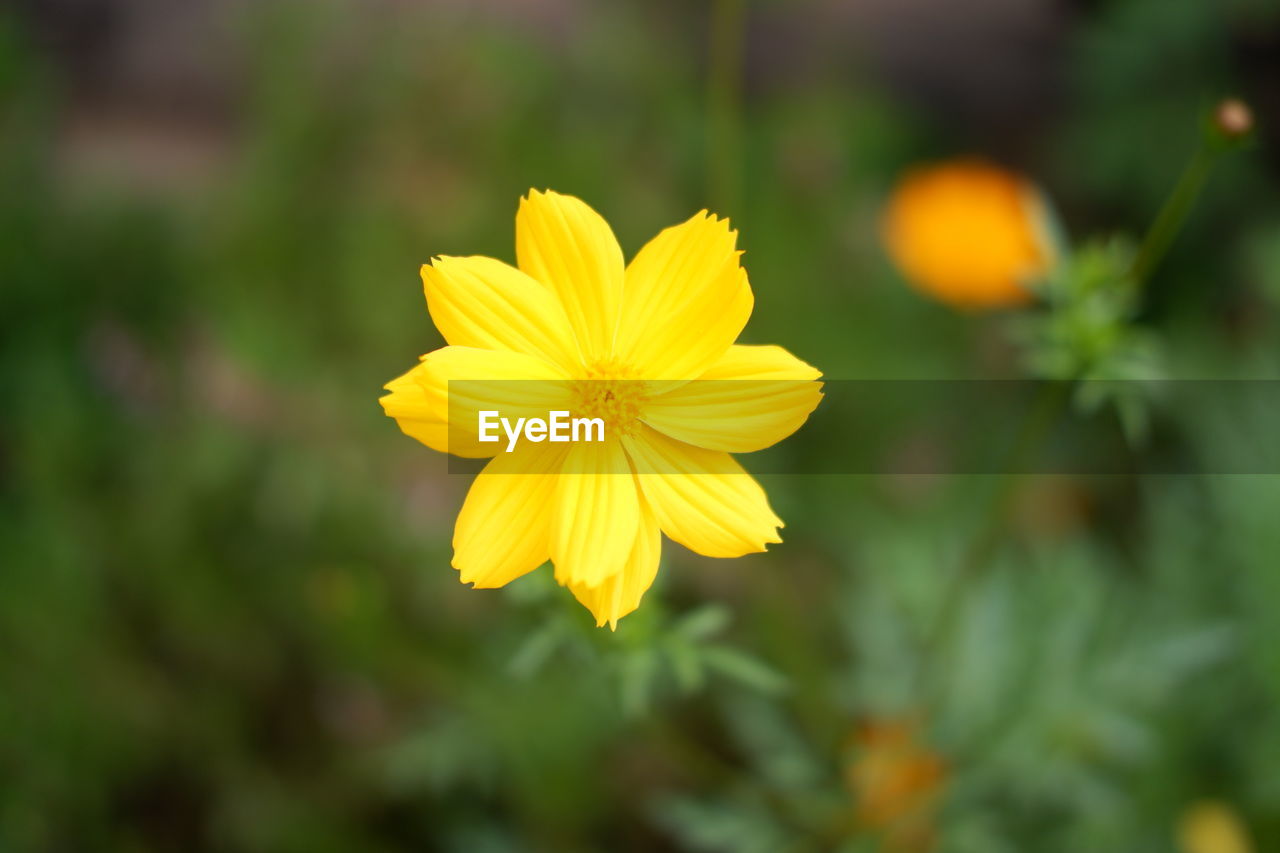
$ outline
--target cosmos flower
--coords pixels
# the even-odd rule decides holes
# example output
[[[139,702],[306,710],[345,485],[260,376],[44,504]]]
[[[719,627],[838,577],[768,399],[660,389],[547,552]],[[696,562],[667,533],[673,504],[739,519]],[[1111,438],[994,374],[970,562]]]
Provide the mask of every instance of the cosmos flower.
[[[753,296],[728,221],[703,212],[656,235],[627,265],[609,225],[585,203],[571,196],[533,191],[520,204],[516,219],[517,268],[487,257],[438,257],[421,269],[428,309],[448,345],[424,356],[419,365],[390,383],[381,402],[405,433],[440,451],[471,457],[492,457],[472,484],[455,525],[453,564],[464,583],[498,588],[551,560],[556,580],[593,613],[598,625],[610,624],[635,609],[657,574],[663,535],[707,557],[737,557],[778,542],[782,521],[772,512],[762,487],[729,455],[769,447],[797,430],[821,399],[820,372],[779,347],[734,344],[752,312]],[[522,442],[514,450],[477,440],[477,414],[485,409],[520,415],[562,410],[605,422],[603,442]]]
[[[858,729],[853,739],[856,757],[846,768],[846,783],[856,799],[858,820],[864,825],[883,834],[882,849],[889,851],[921,851],[933,849],[935,840],[935,806],[947,782],[947,767],[940,756],[923,743],[917,726],[911,719],[878,718],[865,721]]]
[[[1202,800],[1191,804],[1180,816],[1177,828],[1177,836],[1181,853],[1251,853],[1254,847],[1247,830],[1237,814],[1228,804],[1213,800]]]
[[[918,168],[907,173],[894,188],[884,213],[883,238],[888,254],[910,284],[934,298],[959,308],[984,309],[1020,305],[1032,298],[1026,285],[1045,275],[1056,261],[1045,202],[1035,186],[1020,176],[978,160],[959,160]]]

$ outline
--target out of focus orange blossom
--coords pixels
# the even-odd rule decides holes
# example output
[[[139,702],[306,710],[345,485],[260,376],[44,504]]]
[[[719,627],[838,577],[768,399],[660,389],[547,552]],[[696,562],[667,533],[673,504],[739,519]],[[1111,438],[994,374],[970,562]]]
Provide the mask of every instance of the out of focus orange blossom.
[[[852,760],[846,765],[845,780],[855,800],[855,816],[861,825],[880,834],[885,850],[917,853],[933,849],[935,840],[934,813],[937,799],[946,780],[946,768],[943,759],[920,740],[917,724],[908,719],[869,719],[858,726],[851,739]]]
[[[1056,253],[1048,224],[1047,205],[1035,185],[1020,175],[978,159],[961,159],[913,168],[900,178],[887,201],[882,227],[883,242],[890,257],[907,281],[919,290],[947,304],[963,309],[989,309],[1021,305],[1032,299],[1028,284],[1045,275],[1055,263]]]

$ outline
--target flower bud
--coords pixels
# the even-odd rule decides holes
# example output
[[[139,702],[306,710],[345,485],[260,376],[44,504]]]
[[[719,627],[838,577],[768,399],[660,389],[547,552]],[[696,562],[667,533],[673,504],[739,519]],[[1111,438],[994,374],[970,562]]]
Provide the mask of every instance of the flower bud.
[[[1252,131],[1254,124],[1253,110],[1241,99],[1232,97],[1225,99],[1218,104],[1214,111],[1213,120],[1216,129],[1227,138],[1233,140],[1246,136]]]

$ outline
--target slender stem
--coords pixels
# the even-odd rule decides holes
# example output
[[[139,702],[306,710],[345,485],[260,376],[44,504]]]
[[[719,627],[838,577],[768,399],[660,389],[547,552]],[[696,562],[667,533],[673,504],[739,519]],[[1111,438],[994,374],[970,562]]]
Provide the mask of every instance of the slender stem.
[[[1140,289],[1163,258],[1185,223],[1197,199],[1223,150],[1221,146],[1212,144],[1209,140],[1202,140],[1144,238],[1130,273],[1130,284],[1136,289]]]
[[[1003,470],[998,473],[981,518],[978,533],[971,542],[950,580],[944,593],[940,611],[927,635],[916,671],[916,694],[923,692],[930,664],[940,652],[958,615],[964,588],[988,563],[997,550],[1006,528],[1018,478],[1032,460],[1061,414],[1069,398],[1070,382],[1052,381],[1041,386],[1031,407],[1020,425]]]
[[[1050,381],[1040,387],[1030,409],[1022,423],[1006,462],[1005,470],[1001,471],[986,508],[980,534],[972,542],[961,564],[960,576],[971,574],[986,562],[999,545],[1014,495],[1017,479],[1033,459],[1055,423],[1069,397],[1070,383],[1063,381]]]
[[[739,190],[742,171],[742,74],[745,33],[744,0],[713,0],[709,42],[707,160],[708,201],[717,211],[726,215],[741,216]]]
[[[916,694],[923,694],[930,663],[936,658],[952,629],[964,588],[990,561],[998,549],[1007,525],[1010,507],[1015,493],[1015,477],[1032,457],[1062,412],[1069,398],[1072,383],[1056,381],[1043,386],[1036,402],[1023,422],[1011,452],[1008,465],[994,485],[979,530],[949,583],[938,616],[927,635],[916,671]],[[1252,118],[1246,105],[1236,100],[1221,103],[1208,118],[1196,150],[1146,234],[1129,273],[1127,285],[1138,291],[1156,268],[1181,230],[1220,157],[1247,142],[1252,127]]]

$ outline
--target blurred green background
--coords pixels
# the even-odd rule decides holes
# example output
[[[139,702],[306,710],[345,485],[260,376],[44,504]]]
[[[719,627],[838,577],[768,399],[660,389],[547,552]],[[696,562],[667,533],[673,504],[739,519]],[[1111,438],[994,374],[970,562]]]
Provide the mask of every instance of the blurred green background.
[[[1004,317],[956,314],[902,286],[878,246],[878,210],[898,171],[920,160],[975,153],[1021,169],[1042,184],[1072,236],[1141,234],[1196,144],[1198,116],[1224,93],[1247,97],[1259,118],[1257,145],[1223,163],[1143,303],[1140,325],[1160,341],[1173,377],[1276,378],[1280,367],[1280,7],[1269,0],[748,2],[525,0],[329,3],[120,0],[34,0],[0,7],[0,851],[704,850],[709,851],[1271,851],[1280,839],[1280,477],[1016,477],[1010,514],[981,572],[964,571],[961,558],[981,528],[994,477],[770,476],[766,483],[787,541],[767,554],[715,562],[666,544],[658,585],[615,634],[602,629],[541,571],[500,592],[463,589],[449,565],[451,526],[468,482],[380,413],[380,386],[441,343],[424,308],[417,267],[435,253],[513,256],[515,200],[531,186],[579,195],[608,218],[628,255],[655,232],[708,205],[738,225],[758,304],[745,339],[781,344],[834,378],[963,378],[1025,375]],[[1228,439],[1209,418],[1165,425],[1186,454]],[[902,424],[902,454],[929,453],[927,429]],[[1231,823],[1253,839],[1232,847]]]

